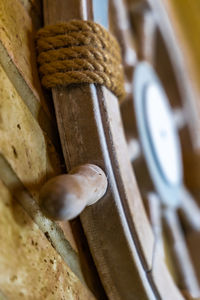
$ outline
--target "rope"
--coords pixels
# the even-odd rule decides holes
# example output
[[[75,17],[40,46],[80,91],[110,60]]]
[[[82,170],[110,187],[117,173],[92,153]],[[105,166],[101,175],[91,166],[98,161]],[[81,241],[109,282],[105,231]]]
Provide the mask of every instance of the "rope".
[[[104,85],[114,93],[118,97],[121,99],[125,97],[124,82],[123,69],[119,45],[114,36],[113,36],[100,25],[90,21],[74,20],[70,22],[47,26],[39,30],[36,37],[38,56],[39,71],[41,75],[43,87],[52,88],[58,86],[66,86],[71,84],[88,83]]]

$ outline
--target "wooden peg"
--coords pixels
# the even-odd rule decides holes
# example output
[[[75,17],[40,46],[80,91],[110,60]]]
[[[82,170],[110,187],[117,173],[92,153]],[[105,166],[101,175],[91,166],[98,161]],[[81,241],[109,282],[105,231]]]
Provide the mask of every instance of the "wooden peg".
[[[49,217],[56,220],[69,220],[74,218],[80,214],[84,209],[85,207],[93,204],[103,197],[106,191],[107,187],[107,179],[105,174],[102,169],[95,165],[91,164],[85,164],[74,169],[68,174],[61,175],[53,178],[48,181],[42,188],[40,194],[40,206],[43,212]]]

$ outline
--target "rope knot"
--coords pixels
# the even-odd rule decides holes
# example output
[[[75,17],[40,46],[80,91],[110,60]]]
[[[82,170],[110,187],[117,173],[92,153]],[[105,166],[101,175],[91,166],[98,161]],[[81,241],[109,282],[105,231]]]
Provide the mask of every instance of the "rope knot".
[[[58,86],[66,86],[72,84],[87,83],[91,84],[91,83],[104,85],[114,93],[118,98],[124,98],[125,94],[124,85],[124,79],[120,48],[114,36],[113,36],[100,25],[91,21],[73,20],[70,22],[47,26],[39,30],[37,34],[36,39],[38,54],[39,71],[41,75],[43,87],[52,88]]]

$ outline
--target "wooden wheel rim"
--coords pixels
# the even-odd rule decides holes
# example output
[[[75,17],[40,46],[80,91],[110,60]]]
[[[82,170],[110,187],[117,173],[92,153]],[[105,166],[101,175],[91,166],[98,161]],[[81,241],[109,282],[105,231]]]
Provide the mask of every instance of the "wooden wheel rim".
[[[190,146],[190,150],[192,153],[195,158],[195,153],[194,146],[195,142],[194,139],[194,128],[199,126],[199,122],[196,118],[196,112],[193,110],[196,103],[192,94],[191,88],[189,79],[183,89],[183,84],[180,80],[179,76],[181,69],[183,73],[184,68],[182,64],[184,62],[180,59],[181,55],[180,55],[178,60],[174,58],[180,51],[175,43],[174,35],[171,31],[170,25],[165,12],[163,11],[164,5],[162,5],[160,1],[155,1],[156,3],[151,2],[153,1],[149,1],[151,9],[157,10],[155,14],[158,23],[157,27],[161,34],[164,35],[164,43],[168,43],[168,45],[166,46],[168,58],[172,65],[171,70],[174,74],[175,85],[178,90],[179,96],[179,100],[178,107],[181,107],[186,114],[187,108],[190,102],[191,106],[189,110],[190,120],[187,120],[185,124],[185,131],[182,142],[185,147],[185,139],[188,140],[189,137],[190,143],[186,146],[186,150]],[[145,125],[143,121],[141,121],[142,117],[142,106],[141,102],[142,100],[141,91],[138,93],[136,84],[135,83],[134,88],[135,102],[136,118],[140,136],[143,144],[144,140],[144,129]],[[157,175],[154,168],[154,172],[152,172],[152,164],[147,160],[151,160],[148,149],[148,144],[147,146],[143,147],[146,157],[147,155],[146,162],[150,171],[154,184],[159,191],[158,186],[160,187],[157,180]],[[182,186],[181,182],[173,189],[166,189],[165,192],[168,192],[171,197],[174,196],[178,198],[183,197],[181,193]],[[182,80],[186,80],[187,75],[183,74],[185,75],[181,76]],[[148,77],[147,72],[143,72],[144,78]],[[165,201],[165,204],[169,204],[169,202]],[[157,192],[161,195],[162,191]],[[128,133],[130,139],[130,130]],[[199,295],[198,292],[193,294]],[[141,81],[145,81],[145,79],[141,79]],[[160,22],[163,25],[159,26]],[[188,90],[186,93],[184,89]],[[172,36],[171,35],[169,39],[170,32]],[[164,34],[168,31],[166,35]],[[186,131],[188,133],[185,135]],[[133,136],[135,139],[135,134]],[[190,116],[193,115],[193,118]],[[195,207],[198,209],[198,206]],[[169,44],[170,40],[171,44]],[[176,47],[176,51],[174,50]],[[146,139],[148,138],[146,135]],[[175,201],[177,204],[179,203]]]
[[[170,299],[178,300],[183,298],[174,284],[165,265],[163,254],[159,251],[155,258],[154,248],[155,241],[134,176],[128,154],[127,146],[122,127],[118,102],[114,95],[104,88],[91,85],[53,89],[54,102],[66,165],[69,170],[78,165],[86,163],[93,163],[101,167],[107,175],[109,183],[107,194],[101,201],[86,209],[80,217],[99,273],[109,299],[169,299],[169,289],[170,291]],[[55,23],[56,10],[64,5],[59,5],[60,0],[55,4],[51,1],[52,13],[45,15],[46,23]],[[60,21],[65,21],[74,17],[66,9],[66,12],[59,11],[60,15]],[[44,9],[50,7],[49,0],[44,0]],[[152,263],[154,259],[154,268],[152,271]]]

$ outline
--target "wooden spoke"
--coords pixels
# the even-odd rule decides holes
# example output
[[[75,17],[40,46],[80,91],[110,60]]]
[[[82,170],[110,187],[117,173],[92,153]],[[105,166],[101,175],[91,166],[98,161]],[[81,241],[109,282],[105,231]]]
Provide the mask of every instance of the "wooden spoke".
[[[81,213],[80,218],[100,277],[109,299],[156,299],[154,298],[168,300],[168,291],[170,295],[170,300],[183,299],[172,279],[164,262],[162,251],[158,251],[159,255],[155,254],[161,240],[160,203],[156,194],[152,193],[148,196],[150,203],[150,212],[153,228],[153,232],[144,208],[136,179],[134,175],[129,157],[138,162],[136,158],[140,156],[140,148],[135,136],[136,129],[133,111],[130,85],[127,85],[128,96],[127,107],[131,107],[128,120],[125,124],[126,135],[131,137],[127,145],[122,125],[118,100],[113,94],[104,87],[88,84],[81,84],[61,88],[57,87],[52,89],[53,99],[61,142],[67,170],[71,170],[75,166],[87,163],[95,164],[104,171],[108,180],[108,188],[104,197],[93,205],[88,207]],[[100,23],[108,29],[107,10],[103,18],[98,19],[104,12],[103,5],[108,5],[106,0],[100,8],[100,15],[98,9],[99,1],[85,0],[59,0],[55,1],[44,0],[45,25],[74,19],[91,20]],[[176,258],[179,262],[181,272],[184,284],[194,295],[198,295],[199,290],[181,230],[175,215],[167,214],[166,218]],[[136,62],[136,56],[134,46],[131,41],[127,14],[122,0],[113,0],[111,4],[114,15],[113,19],[117,25],[112,28],[116,30],[116,35],[121,43],[125,68],[127,83],[131,82],[133,68]],[[142,4],[138,9],[133,9],[134,21],[138,22],[136,28],[138,33],[140,53],[141,58],[153,62],[154,58],[154,43],[156,32],[156,27],[153,16],[148,6]],[[153,257],[155,257],[155,272],[152,268]],[[144,187],[145,175],[141,179]],[[146,169],[141,168],[141,172],[145,173]]]
[[[200,292],[199,285],[196,278],[195,272],[193,268],[192,262],[189,255],[186,244],[181,227],[175,211],[171,209],[167,209],[164,214],[164,218],[170,245],[172,252],[173,257],[174,255],[174,260],[177,264],[177,268],[179,275],[180,281],[180,285],[182,289],[187,289],[190,294],[194,297],[200,297]]]
[[[154,251],[152,259],[152,268],[154,264],[154,260],[158,252],[160,256],[161,252],[164,258],[164,252],[162,234],[162,223],[161,225],[162,211],[161,202],[157,194],[153,192],[151,192],[147,194],[147,198],[149,211],[150,219],[152,226],[153,231],[155,239],[154,242]]]
[[[152,284],[156,284],[156,286],[159,296],[157,296],[157,299],[183,300],[184,299],[180,293],[179,293],[177,288],[172,278],[168,268],[166,264],[166,260],[164,248],[162,229],[162,223],[161,225],[162,219],[161,220],[162,211],[161,202],[157,194],[153,192],[151,192],[146,195],[148,201],[149,207],[149,213],[155,238],[154,246],[154,250],[152,260],[152,268],[148,275],[150,281],[152,281]],[[166,284],[167,281],[167,286]]]
[[[154,233],[156,237],[159,237],[162,230],[161,219],[162,212],[161,211],[161,203],[159,198],[157,194],[153,192],[149,192],[147,196],[149,207],[150,218]]]
[[[119,43],[121,47],[122,53],[123,64],[125,76],[125,89],[127,94],[126,101],[132,102],[132,85],[133,69],[137,62],[137,58],[135,42],[132,35],[131,30],[131,26],[126,8],[125,1],[123,0],[109,0],[110,8],[110,24],[111,30],[117,38]],[[126,122],[127,117],[124,121]]]
[[[129,158],[131,162],[134,162],[141,154],[141,148],[139,143],[137,139],[131,138],[127,138],[128,150],[129,154]]]
[[[159,295],[155,298],[158,300],[185,300],[185,299],[179,291],[177,287],[174,283],[173,279],[170,274],[167,265],[166,267],[166,262],[164,258],[162,253],[157,252],[154,258],[154,262],[152,270],[148,273],[149,280],[153,282],[151,283],[156,283],[157,290]]]
[[[181,199],[181,203],[180,207],[181,211],[184,215],[185,219],[186,218],[190,225],[194,230],[200,231],[200,209],[197,204],[194,198],[193,197],[186,188],[183,187],[182,190]]]
[[[132,21],[136,34],[138,45],[138,54],[140,59],[148,61],[152,64],[154,64],[155,46],[156,32],[157,26],[152,12],[145,1],[137,3],[131,5],[131,9]]]
[[[195,231],[191,231],[187,234],[186,232],[186,240],[188,247],[189,250],[194,264],[197,277],[197,278],[200,283],[200,261],[199,257],[200,249],[200,232]]]
[[[128,141],[133,138],[134,139],[135,139],[137,135],[136,124],[135,116],[134,107],[133,101],[132,94],[130,94],[129,97],[128,96],[124,102],[123,100],[121,104],[120,105],[120,111],[123,125],[126,136]],[[131,88],[132,90],[132,87]]]
[[[183,110],[181,108],[179,109],[178,107],[177,109],[173,109],[173,118],[175,125],[178,130],[182,129],[186,124],[186,122]]]
[[[123,64],[124,62],[125,71],[126,73],[130,72],[132,73],[133,72],[133,68],[135,65],[137,61],[137,57],[134,43],[133,38],[131,32],[131,27],[130,23],[124,0],[111,0],[110,2],[111,20],[111,28],[118,40],[120,44],[122,50]],[[132,76],[132,74],[125,74],[127,75]],[[127,70],[127,68],[129,68],[132,70]]]

